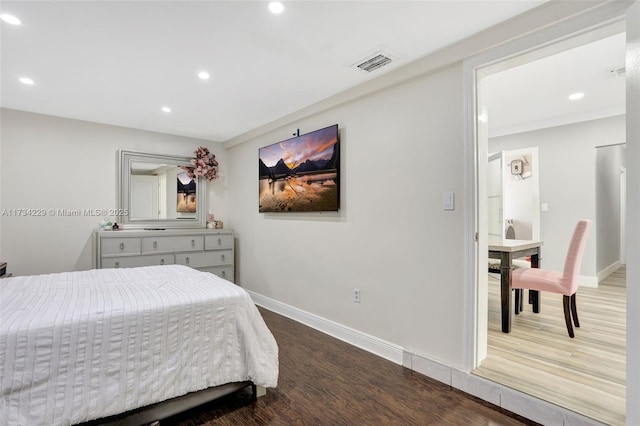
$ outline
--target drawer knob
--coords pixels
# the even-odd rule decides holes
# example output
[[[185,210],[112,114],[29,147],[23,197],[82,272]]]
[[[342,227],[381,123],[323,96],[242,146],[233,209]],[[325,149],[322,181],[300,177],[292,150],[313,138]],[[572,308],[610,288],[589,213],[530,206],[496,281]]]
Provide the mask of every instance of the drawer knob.
[[[165,260],[163,257],[160,261],[160,264],[163,265],[165,264]]]
[[[186,257],[185,262],[187,265],[190,263],[189,257]]]
[[[225,256],[223,253],[221,256],[221,260],[224,261],[225,260]]]
[[[115,268],[119,268],[120,264],[119,266],[119,262],[115,262]]]
[[[221,238],[218,238],[218,245],[221,245]]]
[[[157,249],[158,243],[157,245],[157,241],[154,241],[153,244],[153,248],[156,249]]]
[[[226,272],[224,269],[221,274],[222,277],[226,277]]]
[[[125,247],[123,242],[121,242],[119,246],[120,250],[124,250],[124,246]]]
[[[195,247],[195,240],[191,240],[191,246],[194,247]]]

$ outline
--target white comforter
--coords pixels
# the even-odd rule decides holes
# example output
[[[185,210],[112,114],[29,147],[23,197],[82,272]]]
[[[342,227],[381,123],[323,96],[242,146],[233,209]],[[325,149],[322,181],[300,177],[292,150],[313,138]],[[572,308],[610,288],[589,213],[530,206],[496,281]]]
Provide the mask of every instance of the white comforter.
[[[0,279],[0,425],[68,425],[112,415],[217,385],[248,380],[265,387],[276,387],[278,374],[278,349],[275,341],[249,296],[243,289],[219,277],[183,266],[173,265],[125,269],[108,269]]]

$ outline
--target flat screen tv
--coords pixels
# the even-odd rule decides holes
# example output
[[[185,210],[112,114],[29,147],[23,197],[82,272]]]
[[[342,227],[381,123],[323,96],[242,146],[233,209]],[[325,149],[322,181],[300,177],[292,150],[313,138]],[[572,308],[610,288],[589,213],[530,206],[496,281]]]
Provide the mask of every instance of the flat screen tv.
[[[338,211],[340,198],[339,183],[340,171],[338,126],[337,124],[273,144],[259,149],[259,212],[307,212]]]

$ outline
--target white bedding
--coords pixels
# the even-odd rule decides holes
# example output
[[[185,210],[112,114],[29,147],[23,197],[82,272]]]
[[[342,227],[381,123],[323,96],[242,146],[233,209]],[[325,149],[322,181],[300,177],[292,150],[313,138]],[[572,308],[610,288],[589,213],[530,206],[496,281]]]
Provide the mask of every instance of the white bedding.
[[[123,269],[108,269],[8,278],[0,281],[0,425],[68,425],[116,414],[217,385],[248,380],[265,387],[276,387],[278,374],[278,349],[275,341],[247,292],[234,284],[210,274],[179,265]]]

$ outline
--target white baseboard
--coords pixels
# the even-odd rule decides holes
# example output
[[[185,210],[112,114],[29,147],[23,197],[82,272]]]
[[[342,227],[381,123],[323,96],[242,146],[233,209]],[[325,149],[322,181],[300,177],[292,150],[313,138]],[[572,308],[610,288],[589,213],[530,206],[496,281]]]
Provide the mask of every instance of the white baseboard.
[[[403,348],[375,337],[300,309],[267,297],[251,291],[247,290],[256,305],[258,305],[308,326],[345,342],[386,359],[400,365],[403,363]]]
[[[598,282],[602,281],[608,277],[618,269],[622,266],[621,265],[620,261],[617,261],[600,271],[597,275]]]
[[[598,286],[599,280],[597,276],[580,276],[580,279],[579,286],[584,287],[593,288],[597,288]]]
[[[255,304],[308,326],[345,342],[448,385],[526,418],[545,425],[603,425],[596,421],[542,400],[456,368],[405,350],[401,347],[308,312],[248,290]]]

